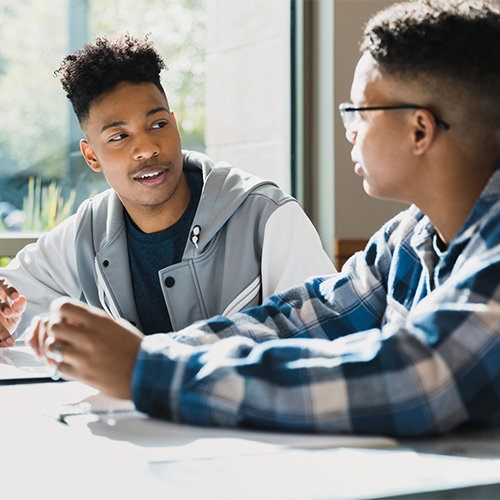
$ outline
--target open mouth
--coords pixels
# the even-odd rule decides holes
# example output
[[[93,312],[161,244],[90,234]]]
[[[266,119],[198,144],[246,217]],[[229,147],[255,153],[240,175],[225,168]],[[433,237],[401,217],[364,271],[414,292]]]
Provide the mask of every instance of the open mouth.
[[[159,171],[154,173],[149,173],[139,176],[135,177],[136,179],[141,180],[147,180],[156,178],[163,174],[163,171]]]
[[[134,180],[145,186],[150,187],[154,187],[158,185],[163,183],[166,178],[167,171],[163,169],[160,169],[156,168],[152,168],[144,169],[141,174],[134,177]]]

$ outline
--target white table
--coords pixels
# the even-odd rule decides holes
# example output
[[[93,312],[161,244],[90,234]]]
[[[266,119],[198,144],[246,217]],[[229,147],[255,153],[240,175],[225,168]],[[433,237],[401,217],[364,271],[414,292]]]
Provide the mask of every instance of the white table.
[[[389,439],[343,436],[321,436],[271,433],[177,425],[148,417],[136,411],[93,413],[67,417],[66,424],[56,420],[62,407],[66,413],[75,408],[64,404],[94,401],[94,409],[98,408],[98,391],[78,382],[0,384],[0,415],[2,426],[0,441],[0,500],[21,499],[157,499],[279,499],[472,498],[500,498],[500,428],[464,430],[445,437],[397,442]]]
[[[420,493],[416,498],[499,498],[500,487],[500,431],[465,432],[444,438],[401,443],[397,446],[377,449],[339,448],[310,449],[318,444],[314,435],[310,440],[292,435],[285,436],[280,445],[280,434],[180,426],[149,418],[137,412],[113,413],[98,416],[90,414],[67,418],[67,425],[45,415],[60,403],[78,401],[97,392],[77,382],[0,386],[2,433],[0,443],[1,499],[151,499],[158,498],[181,499],[327,499],[412,498],[411,494]],[[325,447],[336,445],[332,442],[324,442]],[[469,487],[474,490],[460,490]]]

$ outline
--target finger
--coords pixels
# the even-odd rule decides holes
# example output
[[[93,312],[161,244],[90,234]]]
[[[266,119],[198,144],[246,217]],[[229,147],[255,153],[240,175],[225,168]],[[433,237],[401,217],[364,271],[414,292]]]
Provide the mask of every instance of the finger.
[[[101,317],[109,318],[109,316],[100,309],[90,306],[87,304],[66,298],[61,298],[51,302],[50,311],[55,314],[73,324],[86,325],[91,324],[94,316],[97,315]]]
[[[47,332],[49,336],[54,337],[58,340],[66,341],[76,347],[80,347],[80,348],[88,343],[88,338],[90,333],[89,329],[79,324],[70,323],[64,319],[55,319],[50,322]]]
[[[30,325],[27,330],[25,336],[25,340],[28,345],[32,348],[35,353],[37,357],[41,357],[38,343],[39,327],[40,316],[35,316],[32,320]]]
[[[14,312],[11,307],[10,303],[5,301],[1,301],[0,304],[0,312],[4,317],[9,318],[13,316]]]
[[[4,299],[5,301],[8,298],[12,300],[16,300],[19,296],[19,294],[16,288],[11,285],[9,281],[4,278],[0,278],[0,297]]]
[[[56,340],[52,337],[48,337],[47,330],[49,322],[49,317],[37,316],[32,319],[31,324],[26,333],[25,340],[35,353],[36,357],[43,359],[48,365],[52,366],[55,364],[48,354],[48,345]]]
[[[46,361],[49,365],[55,367],[58,374],[67,380],[77,380],[77,369],[73,364],[74,348],[69,344],[63,341],[56,340],[49,342],[52,337],[48,337],[46,341],[49,343],[46,348],[46,352],[47,356]],[[57,347],[62,341],[64,345],[60,353],[63,359],[61,361],[57,362],[52,358],[55,354]]]
[[[59,339],[55,339],[54,337],[48,337],[45,341],[45,352],[47,357],[60,364],[62,362],[68,362],[71,358],[71,351],[75,349],[68,343]],[[57,361],[56,356],[56,352],[58,357],[62,356],[63,361]]]
[[[38,325],[38,332],[37,337],[38,345],[38,349],[40,357],[47,359],[46,352],[45,353],[46,342],[49,337],[48,331],[49,317],[44,317],[39,320]]]
[[[10,318],[17,314],[22,314],[26,308],[27,300],[25,296],[18,295],[16,300],[6,301],[0,301],[0,311],[6,318]]]
[[[4,336],[6,334],[9,336],[4,337],[1,339],[0,340],[0,348],[6,348],[11,347],[15,345],[15,339],[7,332],[3,332]]]
[[[24,295],[19,295],[17,299],[12,302],[11,307],[15,314],[21,314],[25,311],[27,304],[27,299]]]
[[[62,362],[57,365],[57,370],[62,377],[66,380],[77,380],[77,371],[74,366],[73,366],[65,361]]]
[[[53,354],[55,351],[56,346],[61,342],[52,335],[46,335],[48,336],[44,336],[44,338],[42,342],[42,346],[43,352],[45,357],[51,360],[53,360]]]
[[[51,347],[56,345],[58,341],[52,336],[44,336],[44,340],[41,343],[41,348],[45,362],[50,366],[55,366],[56,364],[53,358],[52,353],[54,349],[53,348],[51,352]]]

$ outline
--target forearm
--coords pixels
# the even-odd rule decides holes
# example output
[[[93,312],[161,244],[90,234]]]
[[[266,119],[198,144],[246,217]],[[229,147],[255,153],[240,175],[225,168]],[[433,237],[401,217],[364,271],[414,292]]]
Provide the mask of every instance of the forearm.
[[[249,339],[233,338],[220,342],[209,349],[175,345],[163,345],[162,354],[150,339],[146,339],[137,359],[133,379],[133,398],[139,410],[168,419],[202,425],[251,426],[296,431],[378,433],[397,435],[425,434],[439,430],[444,431],[458,423],[455,419],[447,426],[437,423],[426,394],[416,394],[410,387],[415,387],[417,380],[412,380],[410,367],[383,377],[372,376],[360,378],[346,378],[343,363],[342,347],[333,342],[318,340],[301,340],[273,341],[258,345]],[[371,359],[352,360],[351,373],[356,370],[355,366],[363,362],[365,370],[377,365],[384,356],[381,352]],[[402,379],[412,383],[403,395],[397,392],[397,388]],[[379,336],[380,331],[366,333]]]
[[[495,388],[500,384],[500,369],[497,363],[500,339],[496,329],[500,316],[500,305],[468,304],[459,309],[454,301],[442,304],[436,313],[436,303],[429,301],[415,310],[406,324],[390,325],[331,340],[297,338],[259,343],[244,337],[229,338],[210,346],[193,347],[179,344],[165,336],[145,338],[137,360],[133,377],[133,397],[140,410],[169,419],[207,425],[247,425],[295,431],[377,433],[400,436],[423,435],[446,432],[466,421],[486,422],[500,412],[500,399]],[[487,327],[495,315],[494,328]]]

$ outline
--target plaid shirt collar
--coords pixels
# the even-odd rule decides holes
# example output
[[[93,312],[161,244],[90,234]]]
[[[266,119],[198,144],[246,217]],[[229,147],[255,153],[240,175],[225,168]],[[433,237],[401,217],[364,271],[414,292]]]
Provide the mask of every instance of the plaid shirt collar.
[[[486,217],[487,219],[492,211],[500,210],[500,160],[495,170],[459,233],[454,239],[447,250],[439,254],[435,251],[434,240],[438,233],[428,217],[423,215],[418,208],[414,207],[420,216],[420,221],[416,224],[414,233],[411,239],[411,245],[419,257],[425,269],[440,282],[446,280],[464,249],[470,241],[473,235],[477,233],[480,226]],[[433,283],[429,287],[434,288]]]

